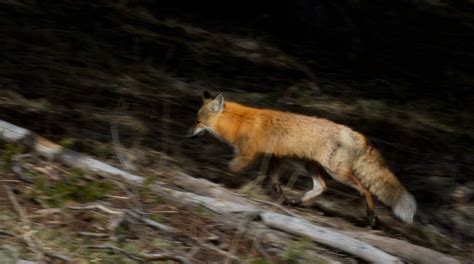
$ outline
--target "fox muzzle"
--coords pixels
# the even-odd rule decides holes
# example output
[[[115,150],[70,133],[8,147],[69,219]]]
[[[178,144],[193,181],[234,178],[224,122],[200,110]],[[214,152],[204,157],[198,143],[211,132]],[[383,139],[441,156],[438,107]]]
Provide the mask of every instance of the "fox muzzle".
[[[187,138],[191,138],[193,139],[204,134],[205,130],[204,128],[200,127],[192,126],[194,127],[191,127],[186,135]]]

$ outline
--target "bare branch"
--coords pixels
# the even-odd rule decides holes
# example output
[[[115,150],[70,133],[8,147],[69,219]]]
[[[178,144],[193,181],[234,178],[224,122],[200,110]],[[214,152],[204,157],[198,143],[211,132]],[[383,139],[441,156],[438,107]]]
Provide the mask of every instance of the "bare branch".
[[[13,233],[6,230],[0,229],[0,235],[12,237],[16,237],[17,236]]]
[[[304,218],[294,213],[290,210],[280,204],[269,201],[264,200],[252,197],[246,195],[242,195],[244,196],[253,201],[254,201],[272,206],[277,208],[287,214],[291,216],[299,218]]]
[[[28,154],[21,154],[15,155],[12,159],[13,162],[12,165],[11,169],[17,177],[19,179],[24,182],[30,183],[34,183],[33,182],[30,178],[30,177],[25,174],[21,165],[21,160],[25,158],[32,157],[32,154],[30,153],[26,153]]]
[[[125,212],[121,212],[121,214],[114,215],[117,217],[112,218],[107,226],[107,230],[108,230],[111,232],[115,231],[118,227],[122,225],[126,220],[126,214]]]
[[[57,252],[52,252],[48,250],[47,250],[31,237],[31,232],[21,235],[21,236],[5,230],[0,230],[0,235],[3,235],[13,237],[17,239],[30,248],[30,250],[34,252],[39,255],[40,258],[43,258],[45,256],[61,260],[65,262],[71,262],[72,259],[69,257],[64,255]]]
[[[19,203],[16,197],[13,192],[9,186],[4,186],[5,189],[8,197],[10,201],[18,215],[21,221],[26,224],[27,222],[28,224],[28,219],[26,213],[26,212],[22,206]]]
[[[132,211],[128,210],[127,213],[133,217],[141,221],[149,226],[159,230],[164,231],[170,233],[177,233],[178,231],[174,228],[170,226],[162,224],[159,223],[149,218],[140,216],[140,215]]]
[[[248,214],[245,219],[240,226],[234,236],[231,243],[231,247],[229,251],[229,254],[234,255],[237,251],[240,241],[246,232],[247,226],[257,217],[256,215]],[[227,258],[225,262],[225,264],[230,264],[233,260],[227,256]]]
[[[75,210],[97,210],[110,214],[115,215],[119,215],[123,214],[123,211],[114,209],[111,209],[103,205],[96,203],[92,203],[94,204],[91,204],[83,206],[67,206],[66,209]]]
[[[121,148],[122,148],[120,143],[119,134],[116,121],[113,118],[110,123],[111,127],[111,128],[112,141],[114,146],[114,151],[119,161],[125,169],[127,171],[136,171],[136,167],[128,161],[128,160],[123,154],[121,150]],[[117,106],[117,113],[120,107],[122,111],[123,107],[124,109],[122,102],[121,98]]]
[[[139,253],[135,253],[129,252],[124,249],[114,246],[108,243],[104,243],[106,244],[98,245],[93,245],[87,246],[88,248],[95,249],[99,249],[112,250],[112,251],[120,253],[132,259],[137,260],[170,260],[181,263],[187,264],[191,264],[191,262],[187,259],[185,257],[172,255],[168,254],[155,254]]]
[[[110,178],[124,194],[126,194],[128,198],[129,198],[133,205],[133,207],[141,213],[143,212],[143,206],[140,201],[137,194],[136,193],[136,188],[131,191],[121,182],[113,178]]]
[[[78,232],[79,235],[84,236],[99,238],[109,237],[109,234],[104,233],[100,233],[86,232]]]
[[[271,257],[266,251],[263,247],[260,242],[260,239],[257,237],[256,237],[253,239],[253,243],[255,247],[261,256],[267,261],[272,262],[272,258]]]
[[[339,233],[328,228],[320,227],[312,224],[305,220],[279,214],[270,212],[264,212],[260,214],[264,223],[269,226],[295,235],[308,237],[315,242],[317,242],[349,253],[370,262],[381,263],[403,263],[402,260],[385,252],[380,250],[375,247],[346,235]]]

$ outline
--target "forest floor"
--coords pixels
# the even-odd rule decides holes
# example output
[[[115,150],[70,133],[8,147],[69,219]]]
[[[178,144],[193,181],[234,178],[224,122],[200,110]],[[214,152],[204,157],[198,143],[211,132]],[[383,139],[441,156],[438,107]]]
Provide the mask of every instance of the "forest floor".
[[[341,251],[316,244],[304,237],[290,236],[289,240],[280,240],[264,234],[257,234],[245,229],[245,225],[235,220],[241,217],[219,215],[199,205],[184,204],[166,195],[156,193],[149,186],[157,182],[174,188],[192,192],[200,187],[179,184],[175,175],[179,172],[176,168],[166,166],[159,160],[140,170],[139,174],[146,177],[144,184],[138,186],[108,175],[93,173],[74,167],[68,167],[54,161],[37,156],[27,157],[22,160],[17,158],[24,149],[15,145],[7,144],[2,154],[0,164],[2,168],[0,186],[5,193],[0,199],[0,235],[3,239],[0,256],[4,263],[13,263],[17,260],[44,261],[51,263],[132,263],[176,261],[186,263],[280,263],[360,263],[364,261]],[[416,223],[408,225],[395,220],[389,211],[380,206],[377,210],[381,223],[377,230],[371,230],[366,221],[364,204],[359,196],[333,190],[320,197],[313,203],[304,207],[287,207],[283,212],[293,214],[314,224],[348,234],[368,234],[408,241],[464,260],[472,259],[472,244],[441,233],[435,228]],[[237,195],[259,201],[263,207],[273,211],[281,211],[283,207],[273,206],[282,203],[260,185],[251,183],[239,189],[230,190]],[[291,195],[301,195],[303,190],[286,185],[285,192]],[[145,222],[145,218],[167,227],[157,227]],[[116,161],[108,160],[112,165],[121,166]],[[175,231],[167,232],[168,227]]]

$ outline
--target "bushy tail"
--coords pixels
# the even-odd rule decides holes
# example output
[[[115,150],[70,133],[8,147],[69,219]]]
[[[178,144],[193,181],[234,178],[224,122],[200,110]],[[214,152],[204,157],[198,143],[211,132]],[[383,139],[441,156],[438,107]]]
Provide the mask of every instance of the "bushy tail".
[[[367,146],[364,150],[359,153],[356,158],[353,166],[354,174],[375,196],[386,205],[391,207],[395,215],[404,222],[412,223],[416,210],[417,205],[414,198],[399,181],[396,177],[385,165],[379,152],[371,146]]]

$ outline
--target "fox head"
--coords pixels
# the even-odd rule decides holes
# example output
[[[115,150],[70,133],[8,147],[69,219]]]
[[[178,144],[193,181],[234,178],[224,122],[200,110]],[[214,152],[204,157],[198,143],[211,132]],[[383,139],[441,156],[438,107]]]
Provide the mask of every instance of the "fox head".
[[[222,94],[217,94],[216,96],[212,96],[208,91],[204,91],[202,99],[203,103],[197,114],[196,120],[193,126],[189,130],[186,136],[190,138],[194,138],[203,134],[207,131],[213,133],[218,119],[224,108],[224,98]]]

